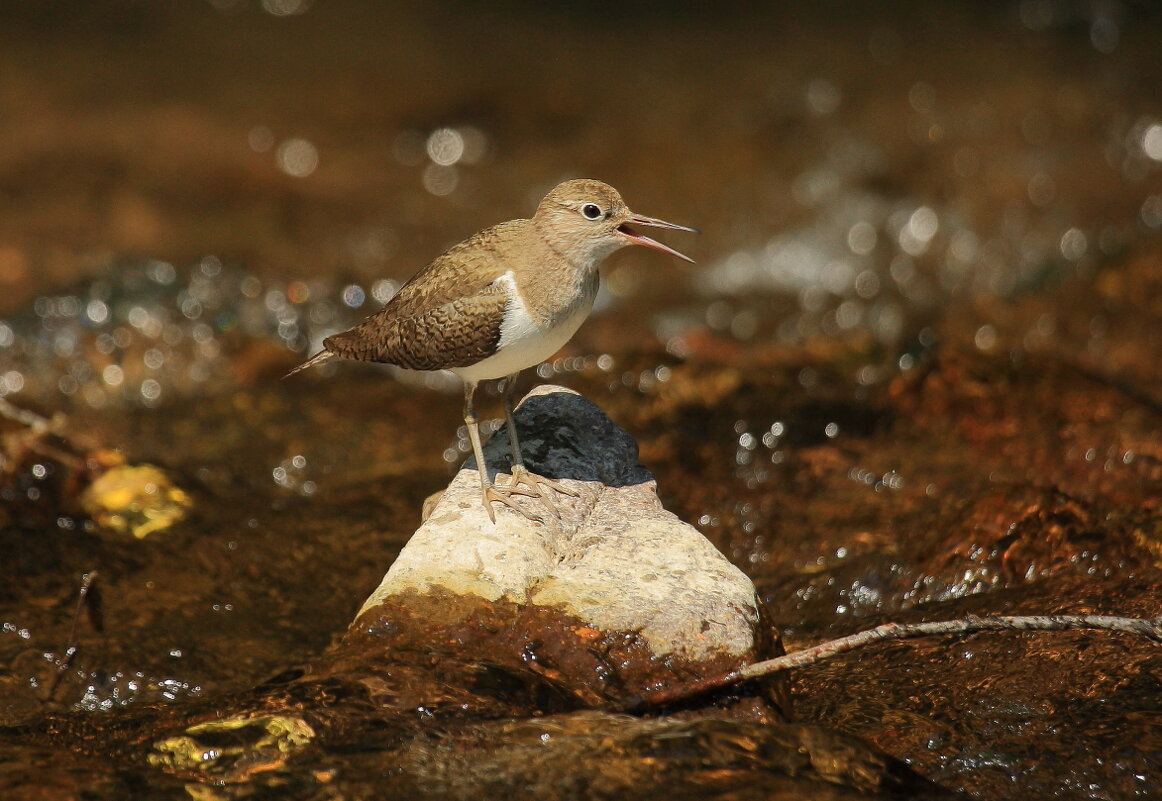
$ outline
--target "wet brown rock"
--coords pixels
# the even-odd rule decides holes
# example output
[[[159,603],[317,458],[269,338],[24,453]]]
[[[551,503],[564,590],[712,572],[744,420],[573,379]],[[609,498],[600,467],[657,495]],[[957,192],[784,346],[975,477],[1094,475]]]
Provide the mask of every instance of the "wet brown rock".
[[[570,390],[545,385],[528,394],[516,414],[526,457],[538,471],[577,491],[579,497],[557,496],[559,518],[546,513],[544,523],[534,523],[508,509],[499,508],[495,525],[482,507],[475,465],[469,463],[458,474],[362,608],[348,640],[383,637],[395,647],[453,642],[484,662],[533,670],[559,683],[584,704],[593,704],[720,671],[772,651],[752,582],[693,528],[662,508],[652,476],[638,463],[635,442],[590,402]],[[484,450],[490,472],[507,470],[508,438],[498,433]]]

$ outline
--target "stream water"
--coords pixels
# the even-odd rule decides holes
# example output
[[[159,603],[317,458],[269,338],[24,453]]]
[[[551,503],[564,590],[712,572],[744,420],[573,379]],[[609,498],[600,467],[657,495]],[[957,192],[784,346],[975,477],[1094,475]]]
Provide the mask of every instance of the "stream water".
[[[635,437],[667,507],[697,527],[753,579],[789,649],[891,620],[935,620],[973,614],[1087,612],[1155,617],[1162,613],[1162,376],[1157,367],[1162,327],[1162,16],[1149,5],[1113,2],[619,4],[600,6],[313,3],[303,0],[30,2],[0,7],[0,399],[59,423],[38,439],[18,420],[0,419],[0,797],[25,799],[224,798],[488,797],[485,775],[515,776],[535,762],[541,797],[851,797],[842,790],[727,782],[677,751],[647,778],[631,740],[651,724],[566,714],[551,724],[564,749],[532,756],[535,720],[457,722],[459,735],[494,745],[489,761],[463,766],[439,745],[410,741],[390,768],[355,750],[313,754],[249,783],[193,785],[70,736],[68,725],[118,731],[236,694],[318,655],[340,634],[417,524],[424,497],[441,488],[468,451],[456,381],[344,365],[285,383],[279,377],[330,334],[370,314],[431,257],[485,225],[530,214],[543,193],[565,177],[596,177],[617,186],[635,211],[700,227],[689,267],[637,247],[611,257],[595,313],[559,356],[526,376],[582,391]],[[879,646],[793,675],[795,718],[862,738],[945,787],[981,798],[1117,799],[1162,797],[1162,650],[1121,635],[1019,633]],[[97,524],[77,499],[92,472],[119,460],[157,465],[192,501],[187,517],[142,539]],[[100,617],[73,614],[82,576],[97,571]],[[609,783],[580,790],[565,777],[604,771]],[[605,730],[626,738],[597,751],[584,735]],[[499,415],[497,389],[487,388],[480,411]]]

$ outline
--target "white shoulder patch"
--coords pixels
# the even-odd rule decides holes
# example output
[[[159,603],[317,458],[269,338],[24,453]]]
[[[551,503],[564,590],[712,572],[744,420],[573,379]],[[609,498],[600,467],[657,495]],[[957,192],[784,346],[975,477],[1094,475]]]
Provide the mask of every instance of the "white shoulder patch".
[[[540,335],[542,330],[530,313],[524,299],[517,288],[511,269],[493,282],[504,288],[508,297],[508,303],[502,323],[498,348],[505,348],[522,340]]]

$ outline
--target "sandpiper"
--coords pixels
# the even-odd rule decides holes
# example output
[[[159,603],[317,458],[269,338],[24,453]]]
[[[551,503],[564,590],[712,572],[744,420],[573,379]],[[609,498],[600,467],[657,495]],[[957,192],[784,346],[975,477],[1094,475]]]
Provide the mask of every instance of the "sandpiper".
[[[544,197],[532,218],[513,220],[484,229],[446,251],[404,284],[382,309],[351,329],[325,338],[322,350],[286,375],[338,357],[391,364],[415,370],[450,370],[464,381],[464,418],[481,480],[483,504],[492,522],[496,521],[491,502],[498,501],[534,521],[542,519],[514,502],[513,495],[538,497],[555,512],[549,490],[575,496],[577,492],[525,468],[513,419],[512,397],[518,372],[548,359],[570,339],[592,309],[599,284],[598,266],[611,253],[630,244],[642,245],[691,262],[690,258],[636,230],[637,225],[697,232],[692,228],[632,213],[614,188],[597,180],[577,179],[559,184]],[[481,381],[505,377],[504,409],[512,451],[511,482],[493,485],[487,474],[474,406],[474,392]]]

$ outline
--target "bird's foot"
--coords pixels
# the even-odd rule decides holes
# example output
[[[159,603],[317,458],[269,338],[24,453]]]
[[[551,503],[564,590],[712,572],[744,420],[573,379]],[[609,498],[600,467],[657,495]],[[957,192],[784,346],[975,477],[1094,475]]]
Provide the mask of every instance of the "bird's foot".
[[[511,475],[511,482],[506,486],[513,487],[522,484],[533,487],[534,491],[526,494],[547,498],[544,487],[560,493],[574,497],[581,497],[578,492],[558,482],[531,472],[525,466],[517,464],[512,466]]]
[[[555,516],[559,518],[560,514],[550,491],[574,497],[580,497],[578,492],[558,482],[532,472],[519,463],[512,466],[510,483],[504,485],[504,489],[532,497],[539,497]],[[519,489],[522,485],[531,488],[531,491]]]
[[[544,522],[544,518],[527,510],[519,505],[513,500],[513,496],[539,498],[555,517],[560,518],[560,512],[553,500],[550,490],[574,497],[580,497],[578,492],[555,481],[531,472],[522,465],[513,465],[510,480],[504,484],[486,486],[483,490],[486,508],[492,521],[496,521],[490,501],[497,501],[515,510],[533,522]]]
[[[531,521],[536,522],[544,522],[542,518],[528,511],[514,501],[512,496],[516,495],[534,497],[538,494],[517,487],[505,486],[498,486],[489,484],[482,487],[483,504],[492,523],[496,523],[495,511],[491,505],[493,501],[501,503],[517,512]]]

